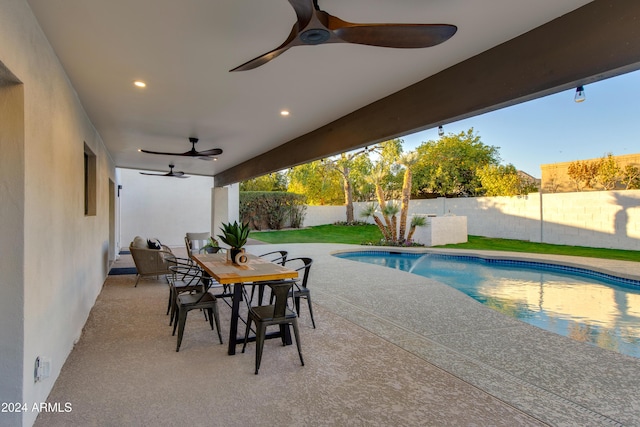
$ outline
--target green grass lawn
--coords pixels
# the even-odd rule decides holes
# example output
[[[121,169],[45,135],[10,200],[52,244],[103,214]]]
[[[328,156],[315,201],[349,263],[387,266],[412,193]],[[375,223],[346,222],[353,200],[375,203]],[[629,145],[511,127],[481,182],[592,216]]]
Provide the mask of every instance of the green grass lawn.
[[[249,237],[258,240],[269,243],[330,243],[361,244],[380,240],[382,236],[377,226],[373,225],[356,225],[352,226],[332,225],[322,225],[301,229],[296,229],[280,231],[264,231],[262,232],[252,231]]]
[[[468,236],[468,242],[465,243],[439,246],[444,248],[465,249],[492,250],[535,253],[578,256],[598,258],[632,261],[640,262],[640,251],[621,250],[615,249],[594,248],[578,246],[558,245],[517,240],[493,238],[478,236]]]
[[[476,236],[469,236],[467,243],[439,246],[444,248],[463,249],[490,250],[565,255],[632,261],[640,262],[640,251],[594,248],[575,246],[544,244],[518,240],[491,238]],[[373,242],[379,242],[382,236],[376,225],[345,226],[341,225],[322,225],[301,229],[278,231],[250,232],[250,238],[269,243],[334,243],[357,244],[369,244]]]

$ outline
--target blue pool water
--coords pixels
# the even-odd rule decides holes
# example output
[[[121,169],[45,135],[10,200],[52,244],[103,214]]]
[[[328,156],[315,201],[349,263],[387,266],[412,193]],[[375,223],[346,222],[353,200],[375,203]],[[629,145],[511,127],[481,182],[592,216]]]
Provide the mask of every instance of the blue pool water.
[[[640,282],[626,279],[618,279],[612,276],[583,269],[535,262],[481,259],[476,257],[433,254],[403,254],[379,251],[337,254],[341,258],[394,268],[431,278],[455,288],[497,311],[552,332],[631,356],[640,358]]]

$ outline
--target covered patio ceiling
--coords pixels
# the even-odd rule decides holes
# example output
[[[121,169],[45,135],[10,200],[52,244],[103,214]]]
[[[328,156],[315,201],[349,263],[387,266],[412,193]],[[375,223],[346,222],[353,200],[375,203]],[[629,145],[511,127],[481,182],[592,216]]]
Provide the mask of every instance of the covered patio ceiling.
[[[91,121],[98,130],[117,167],[167,171],[169,163],[190,174],[215,176],[215,186],[225,185],[337,153],[425,129],[640,68],[640,3],[633,0],[536,0],[435,1],[413,0],[318,0],[320,8],[350,22],[431,23],[455,24],[459,30],[450,40],[432,48],[396,49],[350,44],[334,44],[295,47],[265,65],[249,71],[228,72],[235,67],[282,44],[297,18],[287,0],[186,0],[178,2],[171,0],[27,0],[67,73]],[[197,150],[223,149],[217,161],[140,153],[138,149],[182,153],[191,148],[187,137],[198,137]],[[146,81],[147,87],[141,90],[133,85],[134,80]],[[279,114],[285,109],[291,112],[287,118]]]

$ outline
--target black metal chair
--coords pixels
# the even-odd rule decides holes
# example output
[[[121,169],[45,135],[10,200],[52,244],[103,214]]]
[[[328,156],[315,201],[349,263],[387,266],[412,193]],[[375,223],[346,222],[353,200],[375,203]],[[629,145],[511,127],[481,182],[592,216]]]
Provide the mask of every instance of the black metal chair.
[[[274,263],[279,264],[284,266],[288,255],[288,251],[281,250],[277,250],[260,255],[258,257],[262,258]],[[264,286],[258,286],[258,305],[261,305],[262,303],[264,292]],[[256,286],[253,286],[251,292],[249,299],[250,304],[253,300]]]
[[[264,258],[270,260],[268,261],[272,262],[283,265],[285,264],[288,254],[288,252],[283,250],[277,250],[279,251],[274,251],[259,255],[260,258]]]
[[[292,296],[294,300],[296,313],[300,316],[300,298],[306,298],[313,327],[315,329],[316,327],[313,312],[311,298],[311,293],[307,286],[309,277],[310,269],[313,262],[311,258],[302,257],[296,258],[288,259],[284,265],[289,268],[295,269],[302,276],[296,281],[292,291]]]
[[[191,292],[197,292],[202,290],[202,283],[197,279],[202,275],[197,266],[181,264],[169,267],[172,273],[172,274],[168,276],[169,288],[169,298],[167,311],[167,315],[170,315],[170,321],[169,325],[172,325],[174,320],[177,318],[177,296],[182,293]]]
[[[294,282],[289,280],[287,281],[281,281],[265,282],[264,284],[270,287],[271,293],[275,298],[275,304],[261,306],[249,307],[244,343],[242,351],[244,353],[248,340],[252,322],[255,323],[256,343],[255,374],[257,375],[260,367],[266,333],[267,326],[279,325],[282,340],[284,345],[286,328],[292,325],[294,330],[295,339],[299,356],[302,366],[304,366],[304,362],[301,347],[296,313],[288,308],[287,304]]]
[[[208,291],[214,281],[210,278],[204,277],[202,271],[198,271],[185,273],[185,280],[189,281],[193,284],[198,283],[200,289],[195,292],[189,292],[177,293],[176,297],[175,312],[177,314],[172,315],[173,329],[173,336],[178,329],[176,352],[180,349],[185,327],[188,312],[195,309],[204,310],[208,314],[208,318],[212,331],[214,328],[214,320],[220,344],[223,343],[222,338],[217,303],[217,298]]]

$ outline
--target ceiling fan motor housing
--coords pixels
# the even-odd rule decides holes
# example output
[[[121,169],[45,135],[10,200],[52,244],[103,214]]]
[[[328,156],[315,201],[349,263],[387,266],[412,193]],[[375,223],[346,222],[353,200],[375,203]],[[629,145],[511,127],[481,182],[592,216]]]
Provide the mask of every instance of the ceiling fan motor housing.
[[[305,44],[312,45],[316,45],[324,43],[330,39],[331,35],[329,31],[324,29],[318,28],[310,29],[303,32],[299,36],[301,41]]]

